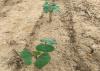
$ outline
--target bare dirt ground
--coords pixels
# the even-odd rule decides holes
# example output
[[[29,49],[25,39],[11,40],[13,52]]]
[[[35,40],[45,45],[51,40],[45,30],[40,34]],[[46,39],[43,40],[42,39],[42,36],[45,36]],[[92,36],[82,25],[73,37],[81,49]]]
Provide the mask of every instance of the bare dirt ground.
[[[42,10],[42,6],[44,2],[44,0],[0,0],[0,71],[100,71],[100,1],[98,0],[56,0],[56,1],[60,6],[61,9],[59,13],[54,13],[53,16],[53,20],[50,24],[48,21],[48,14],[44,14]],[[50,63],[42,69],[40,70],[34,67],[34,65],[28,66],[18,70],[15,70],[14,66],[10,66],[8,67],[7,63],[9,60],[14,54],[12,51],[14,49],[17,51],[21,51],[27,44],[27,48],[32,49],[34,48],[31,48],[38,44],[39,42],[39,40],[44,37],[51,37],[56,39],[57,41],[57,43],[56,50],[52,53],[51,54],[52,59]],[[34,41],[32,40],[35,39]]]

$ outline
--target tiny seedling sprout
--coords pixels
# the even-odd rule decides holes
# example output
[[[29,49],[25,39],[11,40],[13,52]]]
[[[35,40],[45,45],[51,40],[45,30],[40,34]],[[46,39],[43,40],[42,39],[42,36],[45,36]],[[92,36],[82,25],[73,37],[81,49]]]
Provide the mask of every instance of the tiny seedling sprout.
[[[54,13],[59,12],[60,8],[59,7],[56,3],[52,2],[50,2],[47,0],[46,0],[43,6],[43,9],[44,13],[49,13],[49,22],[52,22],[52,13],[53,13],[56,12]]]

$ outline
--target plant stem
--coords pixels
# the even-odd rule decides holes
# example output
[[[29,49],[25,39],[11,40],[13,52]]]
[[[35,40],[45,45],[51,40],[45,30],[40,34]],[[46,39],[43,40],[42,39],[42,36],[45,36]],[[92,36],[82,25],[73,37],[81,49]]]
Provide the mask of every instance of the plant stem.
[[[49,22],[52,22],[52,12],[49,12]]]
[[[50,11],[49,14],[49,23],[52,22],[52,15],[53,11]],[[55,0],[52,0],[52,2],[55,2]]]

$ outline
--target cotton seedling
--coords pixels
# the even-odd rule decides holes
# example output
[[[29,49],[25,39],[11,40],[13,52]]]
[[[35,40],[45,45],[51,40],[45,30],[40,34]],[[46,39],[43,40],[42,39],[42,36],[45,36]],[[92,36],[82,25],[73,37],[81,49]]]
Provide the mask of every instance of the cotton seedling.
[[[35,57],[36,59],[36,61],[34,63],[35,66],[40,69],[42,68],[50,62],[51,58],[52,57],[48,54],[53,51],[54,51],[55,48],[54,47],[55,44],[57,44],[55,39],[49,38],[44,38],[40,40],[42,42],[35,47],[36,50],[31,52],[29,50],[25,48],[24,48],[22,52],[20,52],[20,55],[24,62],[24,64],[29,65],[30,65],[34,62],[32,62],[32,57]]]
[[[49,54],[50,52],[54,51],[55,47],[54,49],[54,44],[56,44],[56,40],[51,38],[44,38],[40,40],[42,42],[35,47],[36,48],[36,52],[38,53],[39,52],[41,54],[37,54],[37,56],[36,63],[35,61],[35,66],[40,69],[42,68],[50,62],[51,58]]]
[[[57,12],[59,12],[60,8],[59,7],[56,3],[52,2],[50,2],[46,0],[43,6],[43,9],[44,13],[49,13],[49,22],[52,22],[52,13]]]

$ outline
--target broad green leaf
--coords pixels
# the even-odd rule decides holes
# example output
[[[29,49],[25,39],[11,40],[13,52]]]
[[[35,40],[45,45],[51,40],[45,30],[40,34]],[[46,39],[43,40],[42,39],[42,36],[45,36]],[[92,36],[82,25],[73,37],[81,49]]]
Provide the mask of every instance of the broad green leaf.
[[[60,9],[59,6],[54,6],[53,8],[53,12],[59,12]]]
[[[40,40],[40,41],[45,43],[49,45],[52,45],[57,44],[56,40],[52,38],[44,38]]]
[[[43,54],[37,58],[36,63],[35,61],[35,66],[40,69],[42,68],[49,63],[51,58],[49,54],[47,53],[45,53]]]
[[[51,3],[50,7],[52,12],[58,12],[60,8],[59,7],[57,4],[53,3]]]
[[[27,65],[31,65],[32,63],[32,58],[30,57],[26,58],[23,58],[25,64]]]
[[[47,0],[43,6],[43,11],[46,13],[50,12],[49,11],[49,2],[48,4]]]
[[[54,49],[55,48],[51,45],[45,44],[40,44],[36,46],[36,50],[46,52],[52,52]]]
[[[21,56],[25,64],[28,65],[32,64],[32,56],[31,52],[27,49],[25,48],[21,53],[20,51],[20,56]]]

